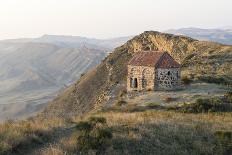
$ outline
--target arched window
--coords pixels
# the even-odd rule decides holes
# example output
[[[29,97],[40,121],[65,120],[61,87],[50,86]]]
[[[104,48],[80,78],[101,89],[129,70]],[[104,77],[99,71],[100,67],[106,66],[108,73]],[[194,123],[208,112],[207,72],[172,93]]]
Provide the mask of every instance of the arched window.
[[[133,88],[137,88],[138,86],[138,82],[137,78],[130,78],[130,87]]]

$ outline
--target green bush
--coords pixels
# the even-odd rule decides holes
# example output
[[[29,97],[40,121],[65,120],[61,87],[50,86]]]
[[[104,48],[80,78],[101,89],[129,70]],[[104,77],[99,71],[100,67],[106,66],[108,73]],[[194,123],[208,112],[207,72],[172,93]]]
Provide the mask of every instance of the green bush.
[[[182,77],[181,81],[182,79],[182,82],[186,85],[188,85],[193,81],[190,79],[186,76],[185,76],[183,77]]]
[[[116,102],[116,106],[122,106],[127,104],[127,102],[123,100],[120,100]]]
[[[88,120],[88,121],[78,123],[76,126],[76,128],[79,132],[79,134],[77,138],[77,143],[78,149],[82,152],[86,153],[91,150],[96,150],[96,154],[100,154],[104,153],[104,152],[108,146],[111,138],[112,138],[112,134],[111,130],[107,127],[106,119],[102,117],[90,117]]]
[[[219,150],[220,148],[223,152],[223,154],[227,155],[227,154],[229,155],[232,151],[232,131],[217,131],[216,133],[215,131],[215,136],[219,144],[218,148],[219,147],[220,147]]]
[[[228,91],[224,96],[225,98],[228,103],[232,103],[232,91]]]
[[[3,154],[7,154],[8,151],[12,149],[12,147],[8,144],[4,142],[0,141],[0,155]]]
[[[231,83],[226,79],[226,78],[218,76],[201,76],[197,78],[199,79],[198,80],[209,83],[221,84],[225,84],[226,85]]]
[[[197,99],[194,103],[189,104],[185,104],[177,110],[184,112],[196,113],[211,112],[225,112],[232,111],[232,105],[227,103],[224,103],[223,99],[222,99],[218,97],[214,97],[214,98],[207,99],[203,99],[201,98]]]

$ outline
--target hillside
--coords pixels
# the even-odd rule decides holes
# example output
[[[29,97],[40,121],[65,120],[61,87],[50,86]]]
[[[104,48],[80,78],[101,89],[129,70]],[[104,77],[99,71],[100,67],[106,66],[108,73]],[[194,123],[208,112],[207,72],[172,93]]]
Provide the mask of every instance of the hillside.
[[[210,29],[192,28],[183,28],[179,29],[173,29],[165,31],[165,32],[178,35],[183,35],[191,37],[197,39],[201,40],[212,41],[224,44],[231,45],[232,45],[232,30],[231,28],[217,29]]]
[[[215,78],[220,80],[223,79],[224,83],[231,84],[232,66],[232,46],[228,46],[216,43],[201,41],[182,36],[178,36],[152,31],[147,31],[135,37],[122,46],[115,49],[107,58],[103,60],[101,64],[86,74],[77,82],[62,93],[45,109],[44,113],[46,117],[51,116],[67,116],[80,115],[103,106],[113,100],[121,90],[125,89],[125,83],[127,72],[126,66],[128,61],[133,55],[135,52],[139,52],[141,50],[163,50],[167,51],[178,61],[182,64],[182,76],[189,76],[193,79],[207,80],[207,78]]]
[[[63,89],[77,80],[81,75],[91,68],[97,65],[104,59],[108,52],[118,45],[120,43],[126,42],[127,37],[123,38],[105,39],[107,40],[84,38],[86,37],[66,36],[45,35],[39,38],[29,39],[16,39],[0,41],[0,64],[1,68],[0,73],[0,121],[17,118],[18,119],[31,116],[42,109],[46,104],[49,101],[54,98],[58,91]]]

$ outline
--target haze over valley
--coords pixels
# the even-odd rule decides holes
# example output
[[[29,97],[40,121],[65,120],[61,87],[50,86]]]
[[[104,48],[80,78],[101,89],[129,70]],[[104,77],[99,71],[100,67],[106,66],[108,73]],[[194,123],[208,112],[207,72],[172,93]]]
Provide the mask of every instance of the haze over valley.
[[[17,119],[30,116],[41,110],[45,106],[47,102],[55,97],[59,90],[61,90],[71,84],[79,78],[81,74],[83,74],[88,70],[94,67],[101,62],[102,59],[114,48],[127,41],[131,37],[116,38],[105,40],[93,39],[81,37],[67,36],[44,35],[43,37],[32,39],[17,39],[0,41],[0,89],[0,120],[17,118]]]

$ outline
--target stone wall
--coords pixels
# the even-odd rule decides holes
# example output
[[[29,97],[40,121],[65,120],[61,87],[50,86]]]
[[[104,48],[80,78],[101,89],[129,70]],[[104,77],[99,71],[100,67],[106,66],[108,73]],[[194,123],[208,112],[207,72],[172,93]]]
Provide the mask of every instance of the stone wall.
[[[153,67],[138,66],[134,66],[128,65],[127,87],[127,91],[131,91],[135,90],[139,91],[146,90],[170,90],[175,89],[180,87],[181,81],[181,77],[180,79],[181,72],[180,68],[176,68],[162,69],[160,68],[156,69]]]
[[[155,69],[154,67],[138,66],[134,66],[128,65],[128,69],[127,84],[127,89],[128,91],[139,90],[137,91],[146,90],[154,90],[155,73]],[[132,82],[136,82],[131,80],[136,79],[137,79],[137,88],[133,88],[132,83]]]
[[[158,68],[156,71],[156,78],[155,87],[159,90],[164,90],[175,89],[179,87],[180,85],[180,81],[181,83],[180,78],[181,72],[180,68],[174,68],[164,69]]]

